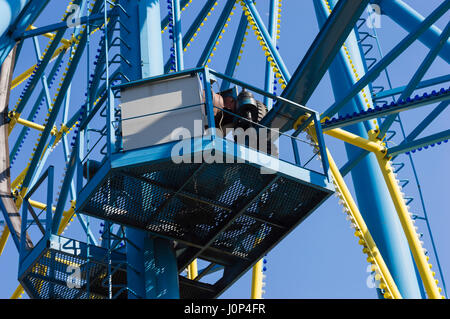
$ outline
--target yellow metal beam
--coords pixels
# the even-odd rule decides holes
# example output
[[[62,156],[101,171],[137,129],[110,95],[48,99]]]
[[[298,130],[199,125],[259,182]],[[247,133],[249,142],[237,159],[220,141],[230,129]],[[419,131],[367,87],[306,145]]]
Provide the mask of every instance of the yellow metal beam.
[[[20,118],[20,116],[15,116],[17,115],[13,113],[15,112],[11,112],[9,115],[9,116],[13,121],[9,122],[11,123],[15,122],[24,126],[41,131],[44,131],[45,127],[45,126]],[[11,130],[10,131],[11,133]]]
[[[385,147],[373,141],[366,139],[342,129],[336,129],[330,130],[323,132],[326,134],[363,149],[372,152],[379,152],[384,151]]]
[[[29,204],[33,207],[41,210],[45,210],[47,207],[47,205],[43,203],[29,199]],[[56,209],[56,207],[52,207],[52,210],[55,211]]]
[[[5,225],[1,235],[0,238],[0,256],[1,256],[6,245],[7,240],[10,234],[10,232],[9,228]]]
[[[36,67],[36,65],[34,65],[21,74],[15,78],[13,80],[11,84],[11,90],[15,88],[22,83],[28,79],[32,74]],[[75,39],[70,41],[70,44],[64,44],[59,47],[51,57],[51,61],[53,61],[60,54],[71,46],[71,44],[75,42]]]
[[[437,285],[433,272],[431,270],[432,265],[428,263],[428,258],[425,254],[417,234],[406,204],[401,192],[392,167],[390,163],[390,159],[386,157],[386,153],[376,152],[375,154],[380,168],[397,212],[400,221],[408,242],[426,291],[429,298],[436,299],[444,298],[440,293],[441,289]],[[371,130],[370,136],[375,142],[377,132]]]
[[[385,294],[385,298],[401,299],[402,297],[381,254],[378,249],[353,198],[330,152],[326,148],[331,173],[337,190],[342,196],[341,200],[342,200],[345,207],[349,209],[349,212],[359,230],[355,231],[355,236],[359,237],[361,242],[365,247],[363,251],[369,255],[368,261],[376,265],[381,276],[380,287],[388,291],[388,294]]]
[[[45,37],[46,37],[52,40],[53,40],[55,36],[56,35],[50,32],[46,33],[41,35]],[[72,41],[63,38],[62,40],[61,38],[61,42],[64,44],[70,44],[71,42]],[[34,26],[33,26],[31,26],[26,29],[28,30],[34,30],[38,28]]]
[[[356,228],[355,236],[359,238],[359,243],[364,247],[362,251],[368,255],[367,261],[372,264],[373,270],[377,272],[374,278],[380,282],[379,288],[386,290],[384,297],[388,299],[401,299],[402,297],[388,268],[384,261],[380,252],[377,247],[375,242],[345,182],[329,150],[325,147],[329,163],[331,176],[341,203],[344,207],[344,211],[351,217],[350,219]],[[382,146],[374,142],[365,140],[343,130],[332,130],[341,138],[357,144],[371,145],[369,148],[377,149],[384,149]],[[316,134],[313,124],[306,129],[308,134],[317,145],[318,143]],[[296,122],[295,128],[308,118],[303,117]],[[376,147],[371,144],[376,144]]]
[[[262,270],[263,260],[261,259],[253,266],[252,277],[251,298],[252,299],[262,299],[262,291],[263,275]]]
[[[188,279],[193,280],[198,276],[198,268],[197,259],[195,259],[190,265],[189,263],[188,270]]]

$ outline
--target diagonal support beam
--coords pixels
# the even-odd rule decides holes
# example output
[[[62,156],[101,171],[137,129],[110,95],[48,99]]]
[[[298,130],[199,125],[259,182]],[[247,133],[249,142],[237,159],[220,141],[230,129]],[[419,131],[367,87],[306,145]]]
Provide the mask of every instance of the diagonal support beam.
[[[287,98],[300,104],[305,105],[313,93],[328,69],[337,53],[340,49],[369,2],[365,0],[359,1],[339,1],[311,46],[290,80],[282,96]]]
[[[322,118],[331,117],[334,115],[348,102],[365,87],[371,82],[378,77],[380,73],[408,48],[410,45],[443,15],[450,9],[450,1],[445,1],[426,18],[415,31],[411,33],[407,36],[386,55],[370,70],[352,87],[344,98],[335,103],[322,114]]]
[[[388,151],[388,156],[396,156],[400,154],[423,148],[423,147],[428,148],[430,145],[434,146],[434,144],[448,141],[450,138],[450,129],[442,132],[431,135],[417,140],[409,141],[398,146],[390,148]]]
[[[404,100],[409,97],[415,91],[417,86],[436,58],[439,53],[447,42],[450,35],[450,21],[442,33],[438,43],[433,49],[431,49],[415,73],[398,100]],[[384,136],[384,135],[395,121],[397,115],[390,115],[382,124],[380,130],[380,136]]]

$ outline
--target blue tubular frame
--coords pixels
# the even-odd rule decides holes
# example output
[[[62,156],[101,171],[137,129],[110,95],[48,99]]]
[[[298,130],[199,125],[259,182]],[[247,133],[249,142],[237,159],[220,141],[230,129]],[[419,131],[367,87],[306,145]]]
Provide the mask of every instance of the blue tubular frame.
[[[400,101],[410,97],[425,74],[428,70],[443,47],[447,42],[447,40],[450,35],[450,21],[442,33],[438,43],[429,52],[415,73],[405,89],[402,93],[399,99]],[[391,115],[385,119],[380,128],[379,136],[384,136],[395,120],[396,115]]]
[[[10,160],[14,160],[20,148],[23,143],[27,133],[30,129],[26,127],[23,127],[15,143],[13,148],[10,153]],[[45,94],[45,90],[42,89],[37,98],[26,120],[32,121],[36,114],[39,109]],[[54,82],[54,78],[57,74],[61,66],[60,65],[64,56],[66,51],[63,51],[57,58],[52,69],[49,74],[50,83]]]
[[[441,76],[420,82],[416,87],[416,89],[419,89],[428,87],[444,83],[450,81],[450,75],[443,75],[445,76]],[[377,93],[373,95],[373,100],[376,101],[384,98],[393,96],[399,94],[400,94],[405,90],[406,86],[403,86],[380,92]]]
[[[277,51],[277,30],[278,10],[279,0],[270,0],[269,17],[269,34],[272,40],[272,43]],[[266,61],[265,82],[265,92],[273,93],[274,83],[273,85],[274,78],[274,74],[272,66],[270,61]],[[265,97],[264,99],[264,103],[267,107],[269,111],[272,107],[272,101]]]
[[[170,15],[166,15],[161,22],[161,30],[163,30],[168,26],[170,17],[168,16]],[[182,8],[186,6],[186,4],[188,4],[190,0],[182,0],[180,4],[181,9]]]
[[[334,58],[340,49],[353,28],[356,22],[363,12],[369,1],[339,1],[316,37],[305,56],[300,63],[282,95],[287,98],[300,104],[306,104],[319,83],[327,71]],[[322,0],[313,0],[316,2]]]
[[[45,99],[47,106],[48,111],[51,107],[51,100],[49,87],[48,80],[45,74],[42,74],[41,78],[41,82],[43,87]],[[36,59],[39,60],[42,54],[41,53],[39,42],[37,38],[38,37],[33,37],[33,42],[35,50],[36,55]]]
[[[274,45],[272,39],[263,22],[257,10],[253,0],[244,0],[245,4],[249,10],[249,12],[252,16],[252,17],[256,24],[256,26],[260,32],[263,39],[266,45],[269,50],[271,55],[286,83],[290,82],[291,76],[285,64],[278,51]]]
[[[6,16],[1,20],[0,25],[0,37],[2,37],[9,27],[14,23],[16,19],[22,11],[29,0],[14,1],[8,0],[2,0],[0,3],[0,7],[2,10],[2,12],[9,12],[11,13],[10,20],[6,19]]]
[[[203,20],[204,20],[208,13],[214,5],[216,1],[217,0],[208,0],[203,7],[188,30],[183,37],[183,50],[185,49],[192,38],[197,31]],[[168,73],[170,69],[170,63],[171,63],[170,59],[166,63],[164,67],[165,73]]]
[[[435,119],[445,110],[450,103],[449,99],[446,101],[442,102],[437,106],[433,109],[433,110],[424,120],[419,123],[416,127],[405,139],[399,146],[403,145],[403,143],[409,142],[413,140],[421,134],[432,122]]]
[[[333,60],[341,48],[345,40],[350,33],[359,17],[363,12],[370,0],[363,1],[339,1],[316,37],[305,56],[300,63],[282,94],[282,96],[303,105],[307,103],[321,80],[327,71]],[[282,111],[279,107],[275,106],[269,113],[264,121],[266,123],[273,121],[276,117],[278,112]],[[292,129],[292,126],[296,119],[290,121],[286,119],[286,123],[282,126],[283,131]],[[314,0],[315,6],[321,5],[321,0]]]
[[[412,99],[408,98],[397,103],[393,102],[390,104],[381,105],[369,110],[363,110],[359,113],[355,112],[353,114],[341,115],[330,120],[326,120],[322,126],[325,131],[336,128],[339,128],[353,124],[389,115],[396,116],[398,113],[429,105],[435,103],[440,102],[444,103],[450,99],[450,90],[441,89],[441,91],[432,93],[430,94],[426,93],[422,96],[418,95]]]
[[[60,91],[55,100],[44,130],[40,139],[28,171],[27,172],[23,182],[22,189],[26,189],[29,185],[39,166],[40,158],[44,151],[49,136],[58,116],[61,107],[65,99],[65,93],[70,85],[74,74],[81,58],[87,41],[87,34],[83,33],[71,62],[69,69],[65,78],[61,86]],[[95,13],[100,9],[101,0],[97,0],[92,8],[92,12]],[[55,44],[55,48],[59,44],[55,42],[56,37],[62,37],[65,32],[58,32],[53,41],[51,47]],[[44,60],[49,59],[49,54],[48,52]],[[41,66],[38,70],[42,69],[42,73],[44,71]],[[32,92],[29,88],[28,92]],[[53,136],[52,140],[54,140]],[[50,146],[49,142],[48,146]]]
[[[209,12],[210,12],[216,1],[217,0],[207,0],[207,1],[195,19],[191,26],[185,34],[183,38],[183,48],[186,48],[187,45],[193,37],[199,27]]]
[[[27,84],[26,90],[23,95],[16,109],[16,113],[21,113],[31,96],[38,82],[51,60],[51,58],[54,53],[55,52],[64,36],[65,30],[61,30],[57,32],[52,40],[51,44],[47,50],[47,52],[42,60],[38,61],[37,66],[34,73],[34,76],[30,78],[29,82]],[[78,0],[74,3],[78,5],[81,3],[81,0]]]
[[[415,31],[411,33],[407,36],[387,54],[353,86],[345,96],[345,97],[335,103],[331,106],[322,114],[322,118],[331,117],[334,115],[349,101],[366,86],[372,81],[407,48],[437,20],[450,9],[450,0],[443,3],[426,18]]]
[[[149,237],[147,232],[128,227],[126,228],[127,252],[127,286],[129,298],[166,298],[175,299],[179,298],[178,275],[176,261],[172,248],[172,242],[165,240],[157,240]],[[121,15],[121,33],[131,42],[129,47],[122,42],[121,53],[131,60],[129,66],[122,62],[122,72],[130,79],[135,81],[146,77],[164,74],[164,65],[161,33],[160,0],[145,0],[138,3],[134,1],[127,1],[123,3],[126,13]],[[114,102],[112,90],[110,90],[110,100],[107,105],[108,123],[108,162],[103,167],[111,167],[111,153],[116,150],[113,145],[114,131],[113,123],[114,113]],[[164,271],[159,271],[158,267],[164,268]]]
[[[46,215],[45,220],[46,222],[45,233],[43,233],[43,238],[46,239],[50,238],[50,237],[53,232],[52,228],[53,216],[53,194],[54,172],[54,166],[49,166],[48,168],[35,184],[30,190],[24,198],[24,203],[22,207],[22,220],[28,220],[29,199],[44,181],[47,179],[47,184]],[[28,227],[32,224],[27,225],[24,221],[21,225],[21,237],[19,253],[19,262],[22,262],[23,260],[29,252],[26,248],[26,240],[25,240]],[[38,224],[41,222],[39,220],[35,220],[33,215],[34,222]],[[21,268],[19,265],[19,269]]]
[[[208,125],[212,132],[211,140],[215,139],[220,140],[218,136],[215,136],[215,121],[213,116],[209,116],[213,113],[213,108],[210,81],[211,75],[217,78],[240,87],[242,87],[275,101],[280,104],[287,104],[297,108],[305,114],[310,115],[309,122],[314,121],[315,131],[318,138],[318,142],[319,153],[321,156],[321,161],[323,172],[318,174],[329,177],[329,172],[328,159],[325,150],[325,146],[321,127],[319,114],[315,111],[279,96],[266,92],[263,90],[241,81],[235,79],[229,76],[210,69],[206,67],[200,67],[177,72],[171,73],[126,83],[112,87],[114,91],[138,85],[145,83],[149,83],[179,77],[185,75],[200,74],[203,82],[202,81],[206,94],[206,103]],[[296,131],[297,135],[307,127],[305,126]],[[297,162],[296,166],[308,169],[298,163]],[[295,139],[296,135],[293,134],[290,136]],[[293,155],[297,157],[298,153]]]
[[[175,48],[176,66],[176,70],[179,71],[184,69],[183,45],[182,31],[181,26],[181,19],[180,0],[172,0],[173,4],[173,10],[174,38]]]
[[[400,154],[405,153],[412,151],[419,150],[419,152],[423,148],[427,149],[429,146],[433,147],[437,144],[441,144],[443,141],[447,143],[450,136],[450,129],[445,131],[441,132],[422,138],[416,140],[410,141],[405,142],[398,146],[394,147],[388,149],[387,156],[396,156]]]
[[[415,129],[411,132],[399,146],[400,147],[404,145],[404,143],[409,142],[413,140],[423,132],[432,122],[435,119],[445,110],[450,103],[450,101],[446,101],[442,102],[437,106],[433,110],[422,122],[417,125]],[[340,171],[343,176],[347,175],[365,156],[369,154],[369,152],[364,150],[360,150],[354,157],[347,161],[347,163],[341,167]],[[393,159],[397,158],[394,154]]]
[[[69,28],[68,24],[64,22],[49,25],[31,30],[26,31],[19,35],[15,40],[18,41],[37,36],[47,33],[58,31],[64,31]],[[95,14],[91,16],[85,16],[81,17],[79,22],[81,26],[88,23],[92,24],[95,22],[104,18],[103,13],[98,13],[100,14]],[[117,15],[116,9],[111,9],[108,14],[111,17]]]
[[[381,172],[377,167],[377,162],[374,154],[362,158],[360,164],[351,168],[351,175],[354,186],[357,202],[363,217],[384,259],[401,294],[405,298],[421,298],[420,285],[415,272],[415,265],[405,236]],[[357,78],[346,70],[349,66],[347,57],[340,54],[332,63],[329,70],[335,99],[339,101],[345,96],[348,89],[355,85]],[[364,73],[363,58],[356,37],[352,35],[346,39],[345,44],[357,71],[360,76]],[[362,104],[361,99],[357,98],[348,101],[342,105],[345,107],[341,110],[341,114],[357,112],[366,109],[366,104]],[[320,27],[324,24],[330,11],[325,5],[325,1],[319,1],[315,7]],[[361,122],[348,127],[348,131],[364,138],[368,138],[366,126]],[[359,157],[361,150],[353,145],[344,144],[348,158]],[[337,2],[338,4],[342,1],[329,1],[331,8]],[[384,200],[374,200],[382,197]],[[369,125],[374,127],[372,123],[368,123]],[[366,83],[361,89],[366,87]]]
[[[25,1],[21,0],[19,7],[16,8],[11,20],[3,19],[0,23],[2,26],[2,30],[6,30],[0,36],[0,66],[4,61],[16,43],[14,38],[14,34],[19,34],[25,31],[28,26],[33,23],[40,13],[46,6],[50,0],[29,0],[24,7]],[[4,0],[15,4],[8,4],[8,6],[17,6],[17,0]]]
[[[200,67],[206,65],[208,60],[219,37],[235,4],[235,0],[227,0],[227,1],[223,10],[210,37],[204,49],[200,58],[197,63],[197,67]]]
[[[245,34],[248,25],[248,21],[244,13],[242,13],[239,24],[238,28],[229,58],[227,64],[225,71],[225,75],[233,77],[235,70],[238,59]],[[230,84],[228,81],[223,81],[221,85],[221,91],[225,91],[229,88]]]

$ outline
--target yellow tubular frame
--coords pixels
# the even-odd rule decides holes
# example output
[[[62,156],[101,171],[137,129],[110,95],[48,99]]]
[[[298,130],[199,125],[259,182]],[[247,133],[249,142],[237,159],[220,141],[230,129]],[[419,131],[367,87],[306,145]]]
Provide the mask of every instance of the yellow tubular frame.
[[[342,129],[334,129],[323,132],[326,134],[358,147],[371,152],[380,152],[385,148],[374,141],[368,140],[359,136]]]
[[[431,270],[432,265],[428,263],[428,258],[426,257],[416,232],[406,204],[401,192],[397,181],[390,163],[390,158],[386,158],[387,149],[380,139],[377,137],[379,132],[376,130],[369,131],[369,140],[341,129],[334,129],[325,132],[325,134],[332,136],[353,145],[374,153],[376,156],[378,163],[393,202],[414,259],[424,285],[426,291],[429,298],[434,299],[438,299],[445,298],[440,294],[441,290],[437,285],[437,281],[434,277],[434,273]],[[295,122],[294,129],[305,119],[302,117]],[[332,159],[329,155],[330,170]],[[340,172],[335,165],[334,171]]]
[[[188,270],[188,279],[193,280],[198,276],[198,270],[197,259],[195,259],[190,265],[189,263]]]
[[[252,299],[262,299],[262,286],[263,280],[262,276],[263,276],[262,270],[263,260],[261,259],[253,266],[252,277],[251,298]]]
[[[380,168],[397,212],[400,221],[415,261],[426,291],[429,298],[434,299],[439,299],[444,298],[440,293],[440,289],[437,285],[437,283],[431,270],[432,265],[428,263],[428,261],[416,232],[414,226],[404,199],[402,195],[391,165],[390,164],[390,158],[386,158],[386,152],[376,152],[375,154]],[[375,133],[371,132],[370,136],[375,140]]]

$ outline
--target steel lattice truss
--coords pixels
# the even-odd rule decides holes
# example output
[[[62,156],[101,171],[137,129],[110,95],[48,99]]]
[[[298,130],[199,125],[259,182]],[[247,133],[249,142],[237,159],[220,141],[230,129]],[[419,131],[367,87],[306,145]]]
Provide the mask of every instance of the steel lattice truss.
[[[375,229],[365,222],[363,210],[355,202],[343,178],[359,164],[372,156],[388,190],[428,297],[440,299],[442,290],[437,286],[437,277],[446,291],[425,208],[420,214],[411,214],[408,204],[413,200],[400,191],[409,181],[397,179],[397,172],[411,164],[415,173],[411,154],[448,142],[450,129],[427,136],[422,134],[448,108],[450,91],[448,84],[450,75],[424,80],[424,76],[438,56],[448,63],[450,59],[450,23],[441,31],[433,25],[450,10],[450,0],[443,1],[430,15],[413,23],[401,21],[399,16],[412,14],[401,0],[364,0],[352,1],[312,0],[321,28],[308,50],[291,74],[277,46],[277,39],[283,36],[281,20],[285,0],[268,0],[269,16],[266,23],[260,12],[262,5],[251,0],[209,0],[196,4],[196,0],[161,0],[162,16],[161,26],[165,56],[164,73],[174,73],[191,68],[199,70],[214,68],[218,59],[225,59],[224,67],[210,72],[219,78],[220,90],[226,90],[233,84],[246,84],[232,79],[237,75],[250,41],[260,48],[264,56],[264,90],[258,89],[254,82],[247,85],[256,92],[265,92],[264,101],[270,110],[261,123],[295,137],[304,133],[329,172],[337,195],[372,268],[378,287],[385,298],[401,298],[402,294],[376,243]],[[118,297],[127,291],[124,266],[126,258],[119,251],[128,243],[122,226],[94,219],[77,213],[77,198],[83,185],[83,171],[77,166],[87,158],[100,158],[111,153],[114,132],[105,123],[105,119],[113,123],[121,116],[114,103],[121,97],[113,85],[130,82],[126,68],[132,68],[135,57],[123,55],[123,48],[135,46],[124,35],[128,1],[76,0],[69,2],[59,21],[43,21],[43,17],[56,1],[29,0],[21,7],[13,7],[11,18],[0,26],[0,62],[2,69],[0,80],[0,105],[2,112],[1,149],[3,178],[1,182],[3,225],[0,241],[0,255],[9,239],[13,241],[22,258],[39,243],[40,237],[61,235],[76,217],[78,227],[82,227],[83,240],[94,246],[89,255],[76,259],[51,248],[40,255],[39,266],[33,266],[37,277],[44,274],[52,262],[76,266],[90,260],[95,263],[86,280],[92,287],[90,296],[61,288],[60,297],[75,298]],[[334,82],[334,74],[339,73],[346,90],[335,95],[336,101],[316,119],[302,111],[272,97],[287,99],[299,105],[307,105],[328,70]],[[375,48],[379,45],[376,31],[367,27],[367,11],[374,5],[381,5],[382,11],[409,32],[386,54],[380,55]],[[395,88],[386,86],[387,67],[402,58],[401,54],[418,40],[428,46],[428,53],[405,86]],[[323,148],[322,132],[356,147],[349,161],[339,169],[328,149]],[[399,113],[436,104],[413,130],[405,134]],[[186,278],[198,281],[221,268],[211,263],[198,272],[196,262],[189,265]],[[262,292],[262,275],[265,259],[254,264],[252,297],[260,299]],[[428,232],[426,246],[433,249],[427,255],[414,225],[417,220],[420,230]],[[51,297],[51,288],[42,285],[35,289],[43,296]],[[92,228],[101,228],[103,241],[98,244]],[[117,257],[118,262],[109,267],[105,255]],[[437,264],[436,275],[429,267],[429,257]],[[20,285],[11,298],[17,298],[24,293]],[[224,50],[225,36],[231,39],[230,49]],[[28,62],[34,54],[36,64],[28,68]],[[108,289],[106,277],[117,283]],[[405,153],[405,164],[396,158]],[[194,5],[199,5],[196,12],[189,11]],[[29,285],[34,285],[34,279],[26,279]],[[34,52],[25,52],[32,45]],[[28,216],[25,222],[19,216]]]

